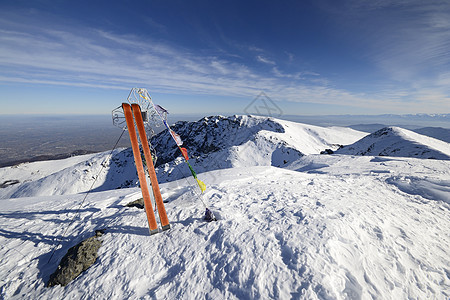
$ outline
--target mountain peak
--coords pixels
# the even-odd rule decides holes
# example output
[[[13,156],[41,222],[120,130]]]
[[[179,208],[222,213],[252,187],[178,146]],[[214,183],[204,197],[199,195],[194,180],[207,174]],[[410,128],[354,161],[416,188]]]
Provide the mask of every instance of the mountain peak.
[[[284,132],[283,126],[279,123],[266,117],[247,116],[237,115],[227,117],[219,115],[205,117],[195,122],[177,122],[171,128],[180,136],[192,157],[197,157],[229,148],[229,147],[238,146],[253,138],[256,133],[263,130],[281,133]],[[158,153],[158,157],[157,166],[172,161],[179,156],[178,149],[167,131],[163,131],[151,139],[151,143]]]
[[[339,154],[360,155],[387,156],[406,157],[411,157],[431,159],[439,159],[450,160],[450,144],[446,142],[433,138],[419,134],[409,130],[393,126],[383,128],[367,136],[353,144],[340,149],[335,153]]]

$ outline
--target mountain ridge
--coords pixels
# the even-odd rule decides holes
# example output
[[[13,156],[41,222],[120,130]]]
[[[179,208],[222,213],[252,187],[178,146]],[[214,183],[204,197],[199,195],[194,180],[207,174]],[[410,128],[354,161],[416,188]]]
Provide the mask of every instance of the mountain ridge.
[[[180,135],[189,154],[191,164],[198,173],[224,168],[254,166],[286,166],[305,155],[319,153],[327,148],[337,149],[339,145],[353,142],[367,134],[352,129],[339,127],[327,128],[264,117],[235,115],[230,117],[218,116],[207,117],[195,122],[178,122],[171,128]],[[54,172],[46,171],[44,176],[37,177],[39,167],[33,171],[26,171],[33,164],[25,164],[13,167],[14,172],[7,176],[2,176],[5,180],[19,180],[20,182],[0,190],[0,198],[8,197],[12,198],[70,193],[79,193],[88,190],[93,182],[98,180],[94,187],[95,191],[137,186],[137,180],[131,148],[114,150],[112,158],[108,159],[109,152],[100,153],[72,158],[73,164],[60,169],[58,160],[47,163]],[[156,170],[159,182],[167,182],[190,176],[190,172],[185,164],[181,164],[183,160],[176,145],[166,130],[151,138],[151,142],[157,153]],[[100,173],[103,166],[106,170]],[[13,174],[14,178],[7,178]]]
[[[449,159],[450,154],[443,153],[427,146],[427,141],[441,147],[449,147],[447,143],[396,127],[391,127],[370,135],[349,128],[335,127],[328,128],[263,117],[234,115],[230,117],[218,116],[205,117],[195,122],[179,122],[171,127],[182,137],[190,157],[190,163],[198,174],[214,170],[237,167],[268,166],[287,168],[305,155],[318,154],[327,149],[336,150],[335,154],[397,156],[422,158]],[[93,191],[100,191],[139,186],[131,149],[115,149],[109,159],[110,151],[106,152],[70,158],[66,160],[49,162],[40,162],[15,166],[8,174],[5,168],[0,168],[0,174],[4,181],[0,190],[0,198],[10,198],[79,193],[88,191],[94,183]],[[167,131],[154,136],[151,140],[157,154],[156,169],[158,180],[162,182],[169,182],[190,176],[190,172],[171,137]],[[390,142],[379,138],[391,137]],[[415,140],[407,140],[411,135]],[[338,150],[344,144],[348,145]]]
[[[351,145],[345,146],[335,152],[336,154],[357,155],[385,156],[402,157],[414,157],[432,159],[450,160],[450,144],[446,142],[430,137],[422,135],[412,131],[398,127],[385,127],[365,137]]]

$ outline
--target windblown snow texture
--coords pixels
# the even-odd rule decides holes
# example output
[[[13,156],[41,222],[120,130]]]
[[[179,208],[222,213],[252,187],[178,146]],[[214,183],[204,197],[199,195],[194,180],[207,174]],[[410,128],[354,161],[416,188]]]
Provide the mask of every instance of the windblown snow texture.
[[[446,299],[450,297],[449,259],[450,239],[450,160],[382,156],[328,155],[314,154],[333,144],[352,144],[364,134],[337,128],[323,128],[264,118],[236,117],[243,124],[233,130],[238,134],[260,125],[264,128],[245,135],[250,138],[234,143],[221,141],[221,150],[209,150],[205,138],[196,141],[194,152],[208,162],[208,154],[226,153],[224,160],[230,160],[229,168],[218,168],[200,174],[207,187],[204,199],[217,218],[217,222],[204,222],[204,210],[195,191],[195,182],[189,177],[161,184],[161,190],[172,229],[149,237],[145,212],[125,205],[142,197],[137,187],[110,189],[121,185],[123,178],[134,178],[129,150],[117,150],[111,160],[105,160],[109,153],[81,156],[54,162],[38,162],[0,169],[0,177],[5,181],[16,179],[21,182],[1,187],[0,225],[0,298],[11,299],[117,298],[122,299],[307,299]],[[67,250],[89,236],[98,228],[106,228],[97,260],[92,266],[65,287],[57,286],[48,289],[45,284]],[[285,147],[302,153],[281,167],[276,167],[272,158],[285,141]],[[92,177],[103,166],[107,174],[99,175],[98,184],[80,207]],[[50,253],[59,240],[61,244],[49,264]],[[171,167],[172,161],[159,165],[160,170]],[[20,191],[22,199],[9,197]],[[267,125],[270,120],[280,125]]]

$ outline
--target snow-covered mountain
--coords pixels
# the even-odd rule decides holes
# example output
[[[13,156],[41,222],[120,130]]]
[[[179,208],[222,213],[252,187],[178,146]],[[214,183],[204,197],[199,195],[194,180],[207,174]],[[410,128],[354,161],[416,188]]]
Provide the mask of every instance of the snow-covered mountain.
[[[29,163],[0,169],[0,298],[5,299],[105,299],[352,299],[446,299],[450,297],[449,257],[450,239],[450,160],[380,156],[322,155],[317,153],[327,148],[336,149],[337,145],[352,144],[366,134],[342,128],[324,128],[266,118],[237,116],[207,118],[195,123],[180,123],[173,127],[182,137],[195,165],[208,189],[201,197],[191,176],[163,183],[160,178],[171,179],[168,171],[181,169],[172,141],[162,133],[152,140],[159,155],[158,176],[171,229],[149,237],[145,212],[124,205],[141,197],[130,149],[93,154],[53,161]],[[105,229],[98,258],[94,264],[67,286],[44,287],[47,281],[68,249],[92,234],[97,229]],[[208,223],[203,220],[204,208],[200,196],[220,220]],[[402,147],[431,145],[415,135],[414,144],[406,143],[411,140],[402,136]],[[171,151],[172,156],[159,154],[161,150]],[[51,260],[51,252],[60,243]],[[222,160],[215,166],[213,158]]]
[[[175,132],[179,134],[188,150],[193,168],[199,172],[204,172],[219,169],[236,167],[259,166],[269,166],[284,167],[303,156],[311,154],[318,154],[326,149],[336,150],[340,145],[350,144],[367,135],[367,133],[343,127],[321,127],[265,117],[249,116],[234,116],[230,117],[215,116],[204,118],[196,122],[179,122],[172,127]],[[181,162],[180,153],[169,134],[165,131],[151,139],[152,146],[159,150],[157,164],[160,170],[158,177],[163,181],[170,181],[186,176],[190,172],[185,168],[181,170],[175,166]]]
[[[446,142],[426,136],[404,129],[397,127],[387,127],[377,131],[350,145],[344,147],[335,152],[338,154],[357,155],[386,156],[403,157],[411,157],[433,159],[437,159],[450,160],[450,144]]]
[[[286,166],[306,154],[318,154],[327,148],[336,149],[343,144],[350,144],[367,134],[344,127],[334,127],[328,128],[302,124],[265,117],[247,116],[239,116],[227,117],[217,116],[202,119],[196,122],[179,122],[173,126],[173,130],[179,134],[188,150],[191,164],[198,173],[224,168],[250,166]],[[89,190],[100,191],[137,186],[138,181],[131,149],[117,149],[109,156],[109,152],[79,156],[60,161],[38,162],[34,164],[23,164],[12,167],[0,169],[0,177],[3,181],[20,182],[0,190],[0,198],[11,198],[52,195],[59,195],[85,192]],[[157,151],[157,175],[160,182],[166,182],[190,176],[190,172],[185,164],[180,164],[182,160],[179,150],[166,130],[152,138],[151,143]]]
[[[343,127],[322,127],[303,124],[266,117],[236,115],[231,117],[217,116],[206,117],[196,122],[179,122],[172,126],[173,130],[180,135],[191,156],[196,157],[204,157],[213,153],[220,153],[224,160],[228,160],[229,167],[244,163],[235,153],[257,144],[261,150],[255,152],[256,156],[260,152],[260,157],[254,159],[255,163],[265,159],[268,153],[276,150],[285,153],[290,149],[297,154],[295,158],[309,154],[317,154],[327,148],[336,149],[339,145],[352,143],[368,134]],[[152,144],[158,151],[158,165],[170,162],[180,155],[177,148],[166,130],[151,139]],[[272,162],[268,165],[275,165],[277,162]],[[288,159],[293,159],[287,155]]]

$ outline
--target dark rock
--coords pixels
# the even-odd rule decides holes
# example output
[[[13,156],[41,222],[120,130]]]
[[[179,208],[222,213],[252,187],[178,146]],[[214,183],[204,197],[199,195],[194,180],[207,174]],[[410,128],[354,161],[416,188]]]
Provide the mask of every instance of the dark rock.
[[[140,199],[133,201],[127,204],[126,203],[126,207],[136,207],[140,209],[144,209],[145,205],[144,207],[144,202],[143,198],[140,198]]]
[[[66,255],[62,259],[56,271],[51,275],[46,287],[51,287],[57,285],[65,286],[94,264],[98,256],[97,252],[103,242],[98,239],[98,231],[103,235],[104,230],[96,230],[96,236],[91,237],[83,241],[77,245],[69,249]]]
[[[99,230],[95,230],[95,236],[97,237],[101,237],[106,231],[106,229],[97,229]]]
[[[333,150],[329,149],[325,149],[325,150],[320,152],[320,154],[332,154],[335,152]]]
[[[0,183],[0,188],[7,188],[5,187],[9,186],[20,183],[20,181],[18,180],[8,180],[4,181],[1,185]]]

